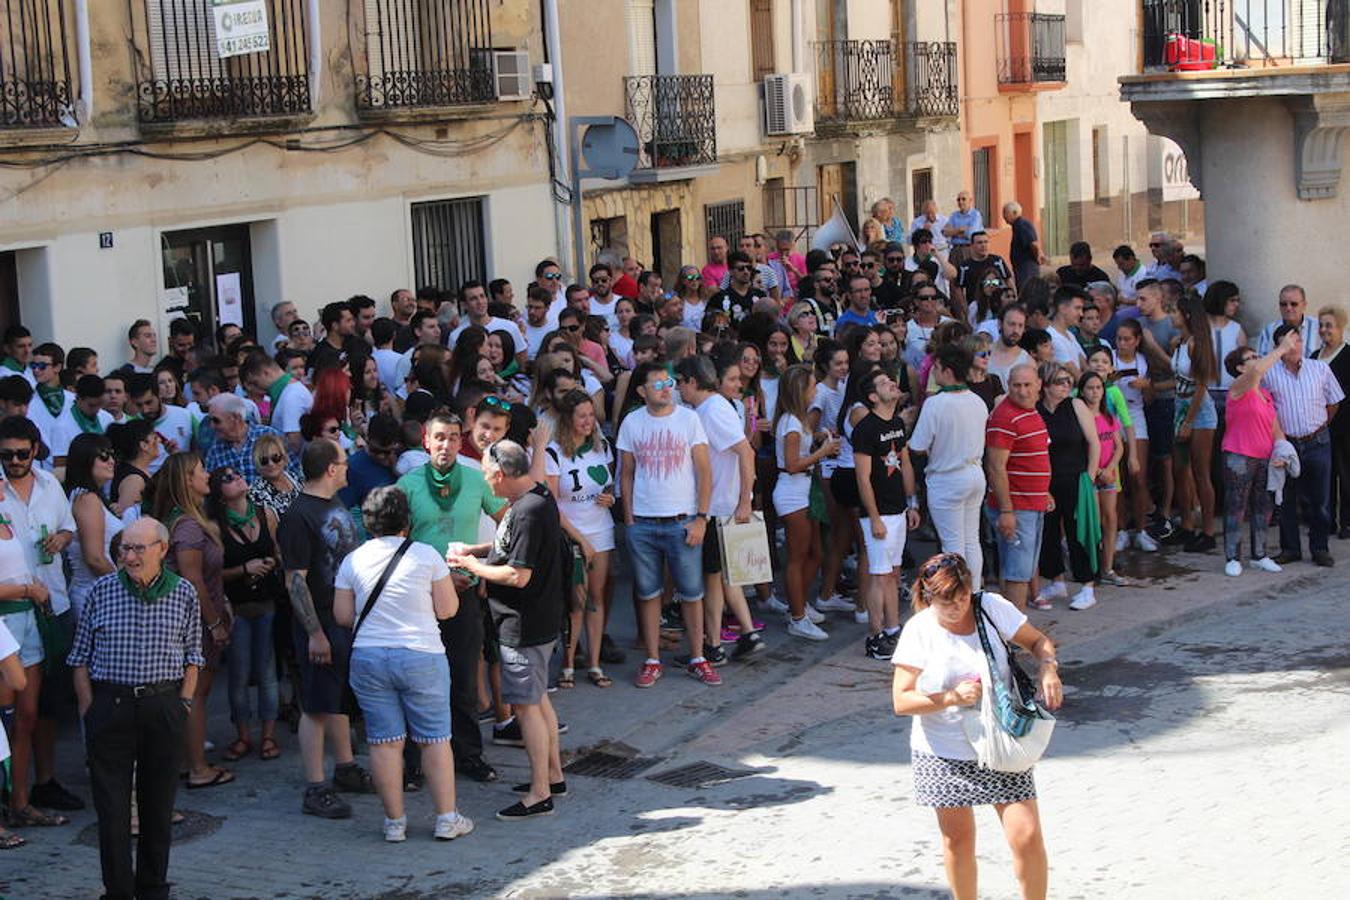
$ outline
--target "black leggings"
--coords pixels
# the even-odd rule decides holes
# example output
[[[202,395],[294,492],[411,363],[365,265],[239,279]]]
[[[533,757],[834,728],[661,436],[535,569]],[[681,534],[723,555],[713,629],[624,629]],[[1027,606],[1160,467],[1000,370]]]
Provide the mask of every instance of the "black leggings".
[[[1080,583],[1096,582],[1097,573],[1090,560],[1088,549],[1078,541],[1076,511],[1081,472],[1070,476],[1052,477],[1049,489],[1055,505],[1054,510],[1046,513],[1044,523],[1039,560],[1039,573],[1042,578],[1053,579],[1065,572],[1064,554],[1061,545],[1061,529],[1069,550],[1069,564],[1074,580]]]

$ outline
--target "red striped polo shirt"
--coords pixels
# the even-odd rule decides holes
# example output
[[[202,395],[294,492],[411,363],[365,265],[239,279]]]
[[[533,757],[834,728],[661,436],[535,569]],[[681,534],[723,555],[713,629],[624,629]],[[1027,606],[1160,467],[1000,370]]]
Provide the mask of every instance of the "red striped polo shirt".
[[[1048,452],[1049,438],[1044,421],[1036,409],[1024,409],[1005,397],[990,415],[986,428],[986,447],[1008,450],[1007,470],[1011,500],[1015,510],[1043,512],[1047,510],[1051,468]],[[991,490],[989,494],[989,505],[997,509],[997,499]]]

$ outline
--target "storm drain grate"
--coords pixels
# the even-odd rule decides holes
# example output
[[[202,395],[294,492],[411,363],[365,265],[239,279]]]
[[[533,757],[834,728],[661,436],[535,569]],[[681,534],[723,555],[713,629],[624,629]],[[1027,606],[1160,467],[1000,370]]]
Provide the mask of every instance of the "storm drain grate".
[[[688,788],[701,788],[724,783],[753,775],[753,771],[735,770],[704,761],[700,761],[691,764],[649,776],[648,780],[675,787]]]
[[[631,779],[661,762],[661,757],[622,756],[602,751],[592,751],[577,758],[562,769],[566,774],[620,780]]]

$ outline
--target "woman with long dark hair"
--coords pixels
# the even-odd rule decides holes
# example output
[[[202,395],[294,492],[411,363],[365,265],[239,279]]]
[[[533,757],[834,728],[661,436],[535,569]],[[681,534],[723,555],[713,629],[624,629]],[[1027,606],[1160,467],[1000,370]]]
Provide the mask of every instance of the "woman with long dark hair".
[[[85,599],[98,578],[116,571],[112,544],[123,529],[123,523],[104,495],[105,488],[112,482],[116,468],[114,450],[107,435],[81,434],[73,439],[68,452],[64,484],[76,525],[74,539],[65,551],[72,573],[69,595],[77,620],[81,614]]]
[[[1207,552],[1217,547],[1214,531],[1215,492],[1211,477],[1214,435],[1218,425],[1217,409],[1208,389],[1218,383],[1218,371],[1209,319],[1200,296],[1191,291],[1181,299],[1172,318],[1173,324],[1181,330],[1181,340],[1172,355],[1172,366],[1176,381],[1176,445],[1172,460],[1178,506],[1182,512],[1183,549],[1189,552]],[[1200,516],[1197,524],[1194,511],[1198,501]]]
[[[117,457],[114,473],[109,486],[109,493],[114,509],[127,524],[140,516],[143,497],[151,477],[149,471],[161,449],[162,441],[152,422],[145,419],[130,419],[123,423],[116,423],[108,427],[107,436]]]
[[[1248,338],[1240,322],[1236,317],[1241,303],[1240,289],[1232,281],[1218,280],[1211,283],[1204,294],[1203,305],[1207,314],[1214,346],[1214,356],[1219,370],[1217,383],[1210,388],[1210,392],[1218,407],[1221,420],[1228,390],[1235,379],[1223,365],[1224,360],[1235,348],[1248,346]]]
[[[458,392],[461,381],[475,377],[478,358],[487,355],[486,348],[488,334],[484,328],[476,325],[469,325],[458,335],[446,366],[445,380],[451,395]]]

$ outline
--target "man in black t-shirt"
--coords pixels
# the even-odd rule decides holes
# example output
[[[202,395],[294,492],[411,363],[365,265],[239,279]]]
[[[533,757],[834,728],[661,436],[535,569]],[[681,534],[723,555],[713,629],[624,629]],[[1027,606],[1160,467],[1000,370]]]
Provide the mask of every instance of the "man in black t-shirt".
[[[1084,241],[1076,241],[1069,248],[1070,264],[1056,269],[1061,285],[1070,285],[1085,288],[1090,284],[1100,282],[1111,283],[1110,277],[1092,262],[1092,253],[1090,245]]]
[[[511,504],[500,523],[493,543],[461,549],[452,545],[447,561],[453,567],[463,568],[487,583],[489,606],[498,634],[501,666],[501,697],[511,705],[520,727],[531,768],[531,782],[515,787],[522,800],[497,813],[499,819],[514,821],[553,813],[552,796],[566,794],[561,767],[557,717],[547,695],[548,665],[557,641],[564,607],[564,548],[558,508],[551,494],[530,476],[530,459],[521,445],[507,439],[491,445],[482,457],[483,475],[491,491]]]
[[[297,698],[303,711],[299,734],[302,764],[307,784],[301,811],[324,818],[349,818],[352,808],[333,791],[372,792],[370,776],[354,762],[348,720],[343,703],[351,646],[351,630],[336,624],[332,612],[335,575],[344,557],[359,544],[355,522],[336,495],[347,484],[347,453],[334,441],[320,437],[306,446],[301,459],[305,485],[279,523],[278,539],[294,620],[292,632],[299,679]],[[324,736],[330,737],[336,766],[331,786],[324,778]]]
[[[733,325],[738,326],[751,312],[756,300],[768,296],[765,292],[755,287],[753,283],[756,272],[755,265],[747,253],[736,251],[728,255],[729,281],[727,288],[713,295],[708,301],[706,310],[722,310],[730,316]]]
[[[989,252],[990,239],[986,231],[978,231],[971,236],[970,255],[958,266],[956,277],[952,284],[953,304],[955,309],[964,310],[969,301],[975,298],[979,289],[979,283],[986,270],[993,269],[1006,284],[1012,280],[1012,271],[1007,262],[1000,256]]]
[[[346,368],[354,355],[369,355],[369,345],[356,335],[356,320],[347,301],[337,301],[324,306],[320,314],[320,320],[325,332],[323,340],[319,341],[309,356],[308,364],[312,377],[324,368]]]

